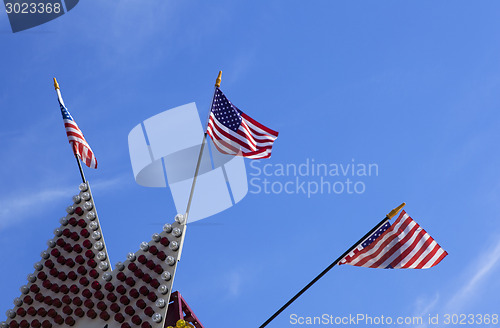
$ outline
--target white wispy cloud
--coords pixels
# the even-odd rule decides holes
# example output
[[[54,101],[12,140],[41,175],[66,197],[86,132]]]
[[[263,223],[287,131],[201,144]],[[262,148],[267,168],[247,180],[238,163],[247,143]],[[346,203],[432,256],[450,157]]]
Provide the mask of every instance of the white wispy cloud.
[[[14,224],[19,224],[27,217],[32,210],[34,202],[44,202],[48,206],[58,202],[64,198],[67,198],[68,196],[75,188],[48,188],[50,189],[41,190],[33,193],[27,193],[29,192],[14,195],[10,195],[10,197],[1,199],[0,202],[0,230]]]
[[[470,262],[465,271],[465,276],[459,277],[451,282],[453,292],[448,294],[444,291],[439,291],[430,297],[419,297],[414,304],[416,316],[426,317],[429,314],[458,313],[462,311],[465,306],[470,306],[479,300],[482,292],[484,292],[489,280],[498,278],[493,273],[498,269],[500,260],[500,236],[495,237],[496,242],[491,245],[487,245],[485,251],[479,253],[483,253],[477,260]],[[449,284],[443,288],[450,288]],[[428,327],[427,323],[421,327]],[[456,289],[455,286],[461,286]]]
[[[500,258],[500,238],[496,237],[497,241],[495,246],[487,249],[476,263],[474,263],[471,267],[473,273],[468,278],[461,288],[452,296],[445,306],[445,310],[452,310],[457,311],[467,304],[470,304],[472,300],[476,299],[483,287],[487,285],[486,282],[493,272],[497,269]]]
[[[259,273],[262,269],[253,265],[250,263],[241,263],[238,265],[233,266],[221,276],[223,278],[220,280],[221,286],[222,285],[220,289],[224,291],[223,295],[228,299],[235,299],[239,297],[247,292],[246,287],[250,286],[254,286],[257,282],[255,282],[259,279],[255,277],[259,275]]]
[[[98,180],[97,179],[95,183],[92,183],[91,188],[94,190],[106,190],[119,187],[122,183],[128,179],[130,179],[128,175],[126,176],[128,177],[123,176],[119,176],[112,178],[104,180]]]
[[[33,203],[43,203],[45,208],[51,208],[61,203],[66,200],[69,206],[72,203],[71,196],[76,193],[75,186],[63,186],[59,187],[50,187],[33,192],[31,191],[22,190],[16,193],[0,199],[0,231],[10,226],[21,224],[28,220],[32,220],[39,217],[39,215],[33,215]],[[115,178],[104,180],[99,180],[92,184],[92,189],[106,190],[116,188],[124,181],[123,177],[115,177]]]
[[[424,317],[426,316],[433,311],[437,304],[440,299],[440,293],[436,292],[434,296],[430,299],[426,297],[419,297],[415,302],[414,309],[415,307],[415,316]]]
[[[241,290],[242,280],[242,276],[241,272],[234,270],[236,271],[229,272],[226,278],[227,278],[227,287],[229,296],[235,297],[239,296]]]

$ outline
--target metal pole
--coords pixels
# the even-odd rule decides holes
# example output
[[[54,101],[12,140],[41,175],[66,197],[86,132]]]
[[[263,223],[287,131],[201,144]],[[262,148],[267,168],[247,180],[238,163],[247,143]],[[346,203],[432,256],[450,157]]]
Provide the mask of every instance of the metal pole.
[[[192,201],[193,196],[201,162],[204,149],[207,137],[207,133],[208,123],[216,93],[217,88],[220,87],[221,79],[222,72],[220,70],[218,76],[215,83],[214,92],[209,110],[208,115],[206,126],[203,137],[200,151],[196,167],[192,184],[190,193],[186,210],[185,215],[185,223],[187,220]]]
[[[394,209],[383,219],[374,227],[359,240],[354,244],[345,252],[340,256],[325,269],[303,288],[286,303],[277,311],[262,324],[259,328],[265,327],[298,298],[314,284],[322,277],[342,260],[346,256],[361,243],[374,232],[399,212],[406,204],[402,203],[401,205]]]
[[[83,183],[86,183],[86,178],[85,178],[83,170],[79,159],[77,155],[75,153],[75,157],[78,164],[79,169]]]
[[[196,183],[198,175],[202,157],[206,140],[207,133],[205,131],[203,138],[199,155],[195,171],[193,180],[189,197],[185,215],[185,220],[187,220],[192,201],[193,196]]]

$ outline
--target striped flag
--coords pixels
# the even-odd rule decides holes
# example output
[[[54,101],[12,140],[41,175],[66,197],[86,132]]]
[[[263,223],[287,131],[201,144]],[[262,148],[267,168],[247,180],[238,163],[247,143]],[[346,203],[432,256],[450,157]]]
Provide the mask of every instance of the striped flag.
[[[90,147],[84,137],[83,134],[67,109],[62,98],[60,90],[57,84],[56,90],[65,127],[67,136],[72,148],[75,155],[90,168],[97,169],[97,161]]]
[[[395,269],[400,268],[423,269],[432,267],[438,264],[448,253],[423,229],[403,210],[392,226],[388,220],[337,264],[347,264],[365,267],[376,268]]]
[[[271,154],[273,143],[278,136],[277,132],[263,125],[251,118],[240,110],[230,102],[217,86],[215,93],[208,124],[207,132],[212,139],[215,146],[221,153],[225,154],[242,156],[253,159],[269,158]]]

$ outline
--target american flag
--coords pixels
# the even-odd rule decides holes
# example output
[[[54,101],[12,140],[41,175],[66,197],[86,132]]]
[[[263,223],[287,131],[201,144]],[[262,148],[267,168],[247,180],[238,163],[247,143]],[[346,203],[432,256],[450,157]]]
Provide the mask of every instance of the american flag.
[[[263,125],[251,118],[240,110],[229,101],[219,88],[216,88],[208,125],[207,132],[211,137],[216,148],[223,154],[236,155],[242,156],[253,159],[269,158],[271,154],[273,143],[278,136],[277,132]]]
[[[70,144],[71,144],[74,154],[89,167],[96,169],[97,167],[97,162],[93,152],[84,137],[83,134],[67,109],[62,98],[61,94],[60,89],[57,88],[56,90],[65,127],[67,136]]]
[[[438,264],[448,253],[423,229],[403,210],[392,226],[388,221],[378,229],[337,264],[348,264],[356,266],[375,268],[395,269],[400,268],[423,269],[432,267]]]

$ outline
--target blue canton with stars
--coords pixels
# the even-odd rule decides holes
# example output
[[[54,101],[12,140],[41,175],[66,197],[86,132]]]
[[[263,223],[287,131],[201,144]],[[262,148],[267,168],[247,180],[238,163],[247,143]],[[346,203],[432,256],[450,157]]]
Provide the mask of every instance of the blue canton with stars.
[[[387,222],[383,225],[368,238],[362,243],[362,247],[365,248],[371,244],[374,241],[390,227],[390,223],[388,222]]]
[[[60,103],[60,107],[63,119],[65,119],[74,121],[72,117],[65,107]]]
[[[217,88],[215,95],[214,101],[211,110],[215,117],[221,124],[235,132],[238,131],[243,119],[242,120],[241,111],[232,104],[226,97],[221,90]]]

